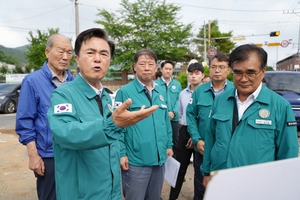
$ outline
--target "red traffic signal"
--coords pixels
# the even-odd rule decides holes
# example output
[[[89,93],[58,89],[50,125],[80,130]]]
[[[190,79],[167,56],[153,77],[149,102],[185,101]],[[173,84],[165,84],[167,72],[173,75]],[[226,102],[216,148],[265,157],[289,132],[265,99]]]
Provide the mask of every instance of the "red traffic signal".
[[[270,37],[276,37],[280,35],[280,31],[275,31],[270,33]]]

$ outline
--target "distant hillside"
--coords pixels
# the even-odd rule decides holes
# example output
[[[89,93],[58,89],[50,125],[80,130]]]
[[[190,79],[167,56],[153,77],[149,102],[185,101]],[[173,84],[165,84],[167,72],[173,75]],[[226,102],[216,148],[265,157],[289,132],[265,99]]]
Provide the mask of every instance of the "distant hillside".
[[[27,45],[21,46],[22,47],[12,48],[8,48],[2,45],[0,45],[0,50],[4,52],[4,54],[13,56],[17,58],[18,58],[21,63],[27,63],[24,53],[26,50],[27,52]]]

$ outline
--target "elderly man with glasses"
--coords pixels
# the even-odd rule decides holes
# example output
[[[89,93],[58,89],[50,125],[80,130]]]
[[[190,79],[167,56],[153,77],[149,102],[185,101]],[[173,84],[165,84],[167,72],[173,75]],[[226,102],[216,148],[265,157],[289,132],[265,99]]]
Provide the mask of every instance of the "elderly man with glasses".
[[[204,158],[201,167],[202,174],[204,175],[203,185],[206,186],[210,178],[210,172],[217,170],[244,166],[291,158],[298,157],[298,143],[295,117],[291,105],[287,101],[274,92],[270,90],[262,84],[262,80],[266,71],[267,57],[265,50],[252,44],[246,44],[238,47],[232,52],[229,58],[229,65],[233,73],[233,80],[235,88],[227,91],[216,97],[209,116],[210,119],[206,130]]]

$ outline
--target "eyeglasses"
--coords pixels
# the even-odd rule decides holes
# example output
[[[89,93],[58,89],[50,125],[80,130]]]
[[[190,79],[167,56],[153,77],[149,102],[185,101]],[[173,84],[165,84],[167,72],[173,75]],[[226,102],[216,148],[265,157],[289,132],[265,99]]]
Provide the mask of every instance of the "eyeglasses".
[[[211,70],[215,70],[220,69],[218,70],[223,70],[228,67],[224,65],[211,65],[210,68]]]
[[[242,73],[244,72],[233,70],[233,74],[236,78],[240,79],[244,76],[246,77],[244,78],[252,79],[256,77],[256,75],[258,75],[262,70],[261,68],[258,72],[254,71],[249,71]]]

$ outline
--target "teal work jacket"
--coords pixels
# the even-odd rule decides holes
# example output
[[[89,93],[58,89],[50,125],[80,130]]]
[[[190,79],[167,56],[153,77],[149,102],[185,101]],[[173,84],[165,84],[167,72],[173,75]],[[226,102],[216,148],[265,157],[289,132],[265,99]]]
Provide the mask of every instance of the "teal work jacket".
[[[120,165],[119,146],[118,139],[121,132],[121,128],[114,124],[110,116],[112,111],[111,99],[108,93],[103,90],[100,98],[103,105],[103,117],[100,113],[95,97],[97,95],[87,82],[79,74],[73,82],[66,83],[54,91],[51,96],[51,105],[48,111],[48,117],[53,137],[55,168],[56,188],[57,200],[76,199],[82,199],[97,200],[101,199],[118,200],[122,199],[120,184]]]
[[[213,92],[211,88],[211,82],[209,82],[204,84],[197,87],[194,91],[187,107],[186,113],[187,123],[188,133],[189,131],[193,144],[194,142],[195,148],[194,148],[198,153],[198,150],[196,146],[196,143],[200,140],[206,141],[205,140],[205,130],[208,123],[209,117],[208,118],[215,97]],[[233,83],[228,80],[226,80],[226,82],[225,91],[230,89],[234,87]]]
[[[179,95],[182,90],[180,82],[172,78],[168,86],[168,88],[166,88],[166,84],[161,78],[155,81],[158,86],[162,87],[162,90],[166,92],[167,96],[167,100],[168,110],[170,112],[174,112],[175,115],[174,118],[170,121],[177,122],[179,121],[178,107]]]
[[[232,89],[217,96],[214,102],[210,119],[207,129],[205,141],[205,147],[203,163],[200,168],[203,174],[216,170],[243,166],[296,157],[298,157],[298,150],[299,150],[295,118],[290,103],[280,96],[263,85],[259,94],[252,104],[247,108],[238,124],[233,132],[232,122],[234,105],[236,105],[235,89]]]
[[[161,90],[161,88],[156,86],[152,91],[151,102],[152,100],[152,105],[158,105],[159,107],[156,111],[146,118],[131,126],[124,128],[120,138],[120,156],[123,157],[127,156],[129,164],[133,166],[161,166],[166,162],[167,154],[167,149],[171,149],[173,145],[172,140],[172,130],[167,108],[166,101],[165,92]],[[144,104],[147,108],[151,107],[151,103],[145,93],[144,88],[136,77],[132,82],[124,86],[119,89],[115,98],[115,108],[129,98],[132,98],[132,105],[127,109],[130,111],[139,111]]]

